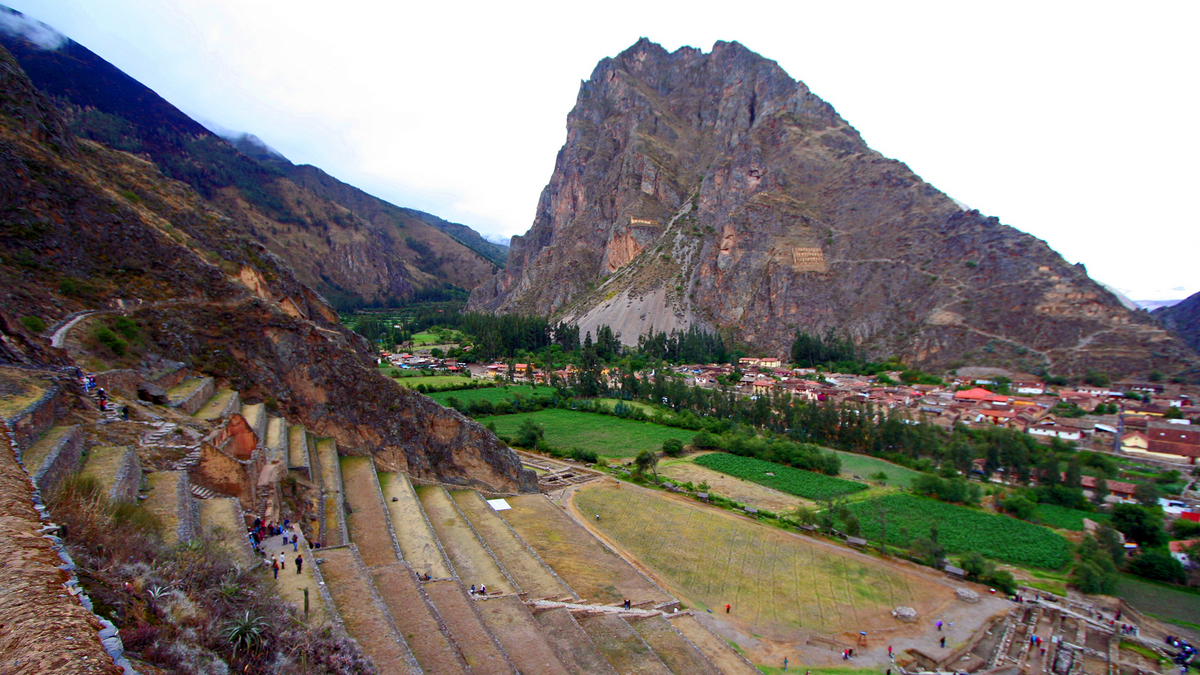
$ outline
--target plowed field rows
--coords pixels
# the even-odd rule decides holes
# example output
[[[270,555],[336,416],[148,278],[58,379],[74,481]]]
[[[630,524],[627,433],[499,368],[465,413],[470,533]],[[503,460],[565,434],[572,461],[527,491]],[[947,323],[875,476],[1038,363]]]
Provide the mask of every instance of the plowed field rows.
[[[717,610],[731,603],[735,622],[743,622],[770,639],[787,639],[799,627],[824,633],[869,630],[895,625],[889,611],[899,605],[914,607],[922,614],[952,599],[949,588],[893,569],[847,551],[810,543],[805,539],[730,514],[644,490],[595,487],[576,492],[575,502],[584,513],[601,515],[597,528],[660,576],[670,588],[692,605]]]

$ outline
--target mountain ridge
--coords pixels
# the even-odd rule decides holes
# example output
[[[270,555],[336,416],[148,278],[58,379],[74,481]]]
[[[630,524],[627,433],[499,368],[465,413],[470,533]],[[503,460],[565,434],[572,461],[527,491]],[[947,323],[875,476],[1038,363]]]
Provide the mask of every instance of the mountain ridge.
[[[469,290],[505,263],[506,249],[486,241],[471,229],[412,209],[397,208],[363,192],[356,201],[362,207],[395,214],[380,223],[295,184],[293,164],[243,133],[232,144],[186,115],[151,90],[65,35],[56,49],[47,49],[10,30],[0,31],[0,43],[12,53],[37,86],[57,103],[73,133],[152,160],[170,177],[184,181],[232,218],[233,222],[289,262],[305,282],[342,307],[397,302],[421,289],[437,289],[449,284]],[[14,17],[25,18],[19,12],[5,10]]]
[[[567,136],[529,232],[512,240],[508,267],[474,290],[467,308],[489,312],[550,313],[592,330],[601,323],[618,327],[626,343],[650,329],[663,330],[695,324],[722,332],[762,353],[785,355],[797,330],[823,334],[829,329],[849,335],[872,357],[894,356],[926,368],[948,367],[961,360],[1039,371],[1132,373],[1195,366],[1196,354],[1142,314],[1129,311],[1077,266],[1069,265],[1042,241],[958,204],[897,161],[880,155],[828,104],[777,65],[735,42],[717,42],[709,54],[688,46],[670,53],[645,37],[615,57],[603,59],[584,83],[567,121]]]

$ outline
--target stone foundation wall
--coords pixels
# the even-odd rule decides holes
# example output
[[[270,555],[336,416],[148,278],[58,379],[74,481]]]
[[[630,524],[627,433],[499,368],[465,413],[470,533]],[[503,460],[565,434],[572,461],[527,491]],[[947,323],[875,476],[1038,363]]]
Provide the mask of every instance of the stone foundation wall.
[[[44,494],[48,494],[62,482],[62,480],[79,469],[83,448],[83,435],[79,431],[79,426],[74,426],[61,437],[47,455],[41,466],[32,477],[33,481]]]

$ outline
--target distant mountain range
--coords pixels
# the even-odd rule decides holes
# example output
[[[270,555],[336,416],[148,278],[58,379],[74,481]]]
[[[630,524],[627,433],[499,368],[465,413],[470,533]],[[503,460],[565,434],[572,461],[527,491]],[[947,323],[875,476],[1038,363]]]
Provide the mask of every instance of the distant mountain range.
[[[1155,309],[1151,314],[1183,337],[1195,350],[1200,351],[1200,293],[1197,293],[1181,301]]]
[[[644,38],[616,57],[603,59],[580,89],[576,105],[567,118],[567,137],[528,233],[512,239],[508,266],[471,294],[470,310],[554,315],[594,333],[601,323],[614,327],[628,343],[652,328],[661,331],[697,325],[720,332],[757,352],[785,356],[797,331],[823,335],[830,331],[851,337],[868,357],[894,356],[926,369],[968,364],[1004,366],[1027,372],[1134,374],[1196,372],[1197,354],[1143,311],[1129,308],[1089,276],[1082,265],[1071,265],[1042,241],[953,201],[898,161],[881,156],[830,106],[769,60],[734,42],[718,42],[709,54],[687,46],[671,53]]]
[[[505,265],[508,248],[487,240],[468,227],[423,212],[396,206],[345,184],[312,166],[297,166],[250,134],[241,134],[227,140],[211,132],[146,87],[78,43],[65,38],[49,41],[20,28],[34,24],[27,21],[0,23],[0,44],[12,53],[34,84],[58,106],[72,133],[151,160],[168,177],[185,182],[239,226],[291,265],[299,277],[340,307],[395,303],[424,290],[426,297],[447,291],[451,287],[469,290]],[[5,9],[7,16],[23,19],[21,14]]]

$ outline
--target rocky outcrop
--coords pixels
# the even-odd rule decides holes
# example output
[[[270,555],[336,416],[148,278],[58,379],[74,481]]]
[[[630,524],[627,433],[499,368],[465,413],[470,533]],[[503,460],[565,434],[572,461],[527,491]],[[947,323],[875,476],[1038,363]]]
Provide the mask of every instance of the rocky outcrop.
[[[975,211],[966,211],[899,162],[879,155],[827,104],[773,63],[736,43],[718,42],[709,54],[687,47],[671,53],[644,39],[615,58],[603,59],[583,86],[567,122],[567,137],[528,234],[512,239],[508,267],[473,292],[467,308],[491,312],[546,313],[587,325],[618,324],[627,344],[649,329],[694,324],[727,331],[765,353],[785,355],[797,329],[823,334],[828,328],[851,335],[870,357],[896,356],[927,369],[961,362],[1004,365],[1030,371],[1081,372],[1090,368],[1115,373],[1177,370],[1196,355],[1145,315],[1127,310],[1080,267],[1069,265],[1043,242]]]

